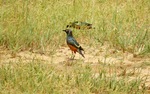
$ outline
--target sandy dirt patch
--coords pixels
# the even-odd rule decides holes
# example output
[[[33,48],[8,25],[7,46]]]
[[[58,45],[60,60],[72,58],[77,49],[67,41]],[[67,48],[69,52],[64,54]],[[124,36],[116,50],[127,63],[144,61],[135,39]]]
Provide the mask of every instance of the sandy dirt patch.
[[[72,54],[70,50],[67,46],[59,47],[61,48],[57,49],[55,54],[51,55],[46,54],[42,54],[32,51],[34,52],[26,51],[19,52],[15,54],[14,54],[7,50],[0,49],[0,63],[4,63],[15,62],[21,61],[26,62],[34,60],[41,60],[50,63],[59,64],[59,67],[61,63],[62,64],[79,60],[85,64],[91,64],[91,65],[96,71],[96,66],[101,63],[103,64],[112,65],[114,64],[117,69],[118,76],[126,75],[131,76],[131,79],[135,77],[137,76],[135,75],[139,75],[144,78],[145,77],[147,77],[146,82],[146,86],[150,88],[150,58],[142,57],[133,57],[135,56],[131,53],[126,52],[124,53],[120,51],[114,49],[110,49],[106,46],[102,46],[99,48],[86,46],[83,44],[85,58],[83,58],[80,54],[76,53],[75,58],[74,60],[70,60],[71,54]],[[112,71],[110,70],[109,70],[110,72]]]

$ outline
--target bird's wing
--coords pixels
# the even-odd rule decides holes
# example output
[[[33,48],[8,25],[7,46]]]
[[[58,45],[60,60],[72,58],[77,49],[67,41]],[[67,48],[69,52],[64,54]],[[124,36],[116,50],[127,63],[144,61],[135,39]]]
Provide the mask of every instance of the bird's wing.
[[[92,24],[85,22],[81,22],[82,25],[91,26]]]
[[[70,37],[69,39],[68,37],[67,43],[77,48],[80,48],[81,47],[77,41],[72,37]]]

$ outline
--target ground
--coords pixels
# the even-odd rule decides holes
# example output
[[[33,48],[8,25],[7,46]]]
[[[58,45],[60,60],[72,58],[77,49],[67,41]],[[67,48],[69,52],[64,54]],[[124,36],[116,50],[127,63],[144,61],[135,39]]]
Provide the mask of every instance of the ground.
[[[64,64],[69,64],[74,63],[79,60],[85,64],[89,64],[94,67],[93,68],[93,69],[96,73],[96,66],[99,64],[105,64],[109,66],[113,65],[115,67],[111,69],[106,68],[110,74],[114,73],[114,69],[116,74],[117,72],[118,77],[122,75],[126,75],[130,76],[131,79],[134,79],[137,75],[144,79],[146,79],[146,81],[145,85],[150,89],[150,66],[149,61],[150,63],[150,58],[146,57],[139,56],[135,56],[131,53],[127,52],[123,52],[115,49],[110,49],[109,46],[102,46],[98,48],[99,47],[92,47],[81,44],[85,51],[84,53],[85,57],[84,59],[80,54],[76,53],[74,60],[71,60],[70,57],[71,57],[71,53],[70,49],[66,46],[62,46],[57,49],[53,55],[43,54],[39,53],[35,51],[22,51],[15,54],[7,50],[2,50],[2,48],[1,46],[0,53],[0,57],[1,63],[15,62],[16,61],[22,60],[25,62],[30,61],[36,59],[51,63],[58,64],[58,69],[63,67]]]

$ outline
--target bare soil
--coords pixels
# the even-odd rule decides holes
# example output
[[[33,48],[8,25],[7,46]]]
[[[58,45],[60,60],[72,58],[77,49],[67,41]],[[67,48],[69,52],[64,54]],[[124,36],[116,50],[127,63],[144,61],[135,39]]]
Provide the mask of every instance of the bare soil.
[[[0,63],[6,63],[20,61],[26,62],[31,61],[36,59],[39,60],[50,63],[59,64],[59,66],[66,63],[76,61],[81,61],[85,64],[89,64],[94,67],[93,68],[96,72],[96,66],[100,64],[105,64],[109,66],[114,65],[115,65],[115,69],[112,68],[111,70],[106,68],[106,71],[107,69],[109,73],[113,73],[114,72],[113,70],[115,70],[115,73],[116,71],[119,78],[119,76],[123,76],[125,75],[130,76],[131,79],[134,79],[137,75],[144,79],[146,78],[146,84],[145,82],[146,87],[148,87],[150,92],[150,58],[146,57],[138,56],[135,57],[132,53],[126,52],[122,53],[124,52],[114,49],[110,49],[109,46],[94,47],[90,47],[83,44],[82,45],[83,49],[84,47],[85,53],[84,51],[85,58],[83,58],[80,54],[76,53],[74,60],[71,60],[70,58],[72,53],[71,53],[70,49],[66,46],[60,47],[60,48],[56,50],[55,54],[51,55],[46,54],[42,54],[32,51],[34,52],[26,51],[22,51],[15,54],[11,52],[8,50],[3,50],[2,46],[1,48],[0,46]]]

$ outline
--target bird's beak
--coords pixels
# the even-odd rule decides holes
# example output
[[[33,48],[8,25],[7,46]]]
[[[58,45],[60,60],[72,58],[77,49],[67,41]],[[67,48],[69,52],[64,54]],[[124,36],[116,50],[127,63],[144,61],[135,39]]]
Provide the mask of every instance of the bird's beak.
[[[62,30],[65,32],[66,32],[66,30]]]

